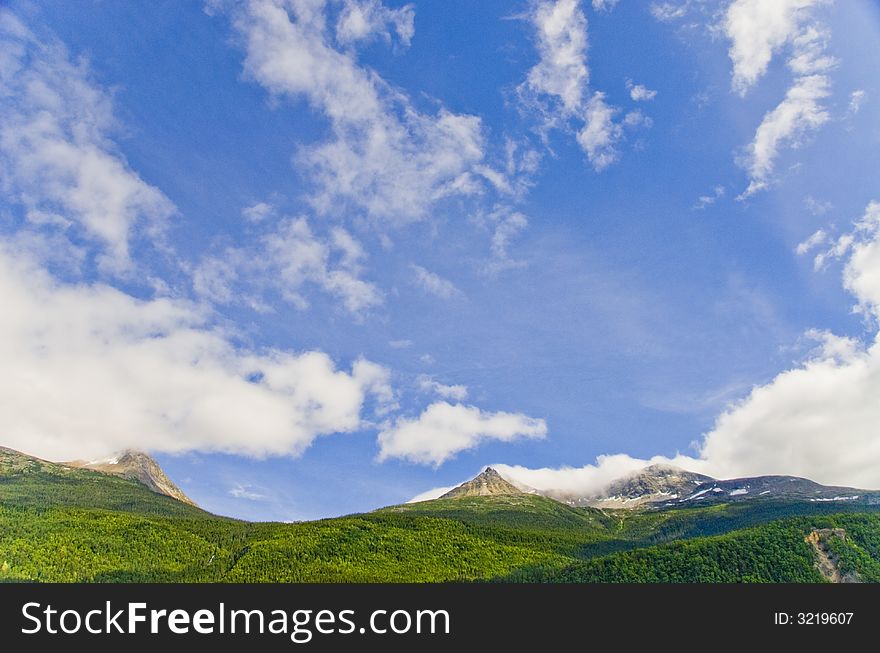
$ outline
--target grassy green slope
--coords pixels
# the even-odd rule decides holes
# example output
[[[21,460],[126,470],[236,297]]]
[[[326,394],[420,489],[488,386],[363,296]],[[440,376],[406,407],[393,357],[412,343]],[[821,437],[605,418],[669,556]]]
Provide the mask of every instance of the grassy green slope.
[[[757,501],[655,512],[602,511],[570,507],[542,497],[529,495],[461,498],[390,507],[372,513],[299,524],[251,523],[221,518],[147,490],[138,483],[102,474],[9,455],[0,450],[0,581],[71,581],[404,582],[491,580],[648,582],[687,581],[819,581],[804,536],[813,528],[844,527],[851,536],[844,542],[833,542],[843,571],[852,568],[865,580],[880,580],[880,514],[833,514],[854,507],[831,503]]]
[[[732,583],[747,582],[825,582],[814,565],[814,553],[804,536],[818,528],[844,528],[847,534],[847,540],[833,539],[831,547],[838,557],[841,573],[855,572],[863,582],[880,582],[880,514],[844,514],[782,519],[755,527],[734,531],[726,534],[673,542],[594,558],[559,569],[522,569],[506,580],[546,582]]]
[[[94,508],[143,514],[183,517],[213,517],[208,513],[161,494],[154,493],[138,482],[86,469],[74,468],[37,459],[0,447],[0,505],[41,509],[49,507]]]

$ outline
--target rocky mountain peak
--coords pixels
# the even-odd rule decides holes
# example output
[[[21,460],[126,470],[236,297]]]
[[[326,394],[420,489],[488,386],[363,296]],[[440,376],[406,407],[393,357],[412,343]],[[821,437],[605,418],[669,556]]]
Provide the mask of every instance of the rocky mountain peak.
[[[194,502],[168,478],[157,462],[149,455],[141,450],[127,449],[112,456],[102,459],[87,461],[77,461],[66,463],[70,466],[84,468],[111,474],[139,482],[154,492],[166,495],[183,502],[195,506]]]
[[[509,495],[524,494],[521,490],[506,480],[493,468],[487,467],[484,471],[471,480],[459,485],[443,495],[439,498],[450,498],[476,496]]]
[[[671,465],[654,464],[611,483],[602,494],[602,498],[611,498],[632,499],[655,495],[674,495],[687,494],[700,484],[713,481],[711,477],[682,469]]]

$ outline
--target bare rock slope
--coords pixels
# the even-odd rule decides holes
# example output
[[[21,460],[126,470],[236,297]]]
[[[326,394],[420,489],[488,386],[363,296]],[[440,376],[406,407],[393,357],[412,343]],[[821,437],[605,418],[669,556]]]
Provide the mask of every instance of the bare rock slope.
[[[70,466],[93,470],[118,476],[139,482],[154,492],[166,495],[185,503],[195,506],[194,502],[170,480],[155,460],[144,452],[129,449],[109,458],[91,461],[76,461],[65,463]]]
[[[484,471],[474,478],[456,487],[444,494],[439,498],[449,498],[498,495],[515,495],[525,493],[506,480],[491,467],[487,467]]]

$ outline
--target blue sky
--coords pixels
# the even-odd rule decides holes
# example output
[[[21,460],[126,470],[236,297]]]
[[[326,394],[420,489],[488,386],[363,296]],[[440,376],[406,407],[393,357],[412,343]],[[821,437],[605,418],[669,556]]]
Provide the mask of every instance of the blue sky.
[[[776,472],[806,475],[824,482],[880,487],[880,353],[876,344],[880,297],[880,106],[879,7],[868,1],[671,1],[380,2],[376,0],[253,0],[246,2],[11,2],[2,14],[0,70],[0,297],[9,309],[0,324],[7,370],[0,388],[0,443],[53,459],[96,458],[128,446],[150,450],[187,493],[209,511],[255,519],[309,519],[402,502],[428,489],[454,485],[493,463],[512,479],[537,487],[594,488],[614,475],[660,459],[721,476]]]

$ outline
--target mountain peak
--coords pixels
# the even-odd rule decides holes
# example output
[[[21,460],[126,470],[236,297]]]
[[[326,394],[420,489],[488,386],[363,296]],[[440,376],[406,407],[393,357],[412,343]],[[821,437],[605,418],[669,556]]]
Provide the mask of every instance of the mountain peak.
[[[516,495],[524,493],[505,479],[495,470],[491,466],[487,468],[471,480],[461,484],[444,494],[439,498],[451,498],[477,496],[504,495]]]
[[[711,477],[682,469],[669,464],[653,464],[611,483],[605,490],[599,498],[601,502],[622,502],[627,503],[636,502],[641,503],[670,498],[674,498],[691,493],[695,487],[701,484],[713,481]]]
[[[154,492],[168,496],[188,504],[195,506],[194,502],[168,478],[157,462],[148,454],[142,451],[133,449],[127,449],[107,458],[88,461],[75,461],[66,464],[71,466],[98,471],[118,476],[139,482]]]

